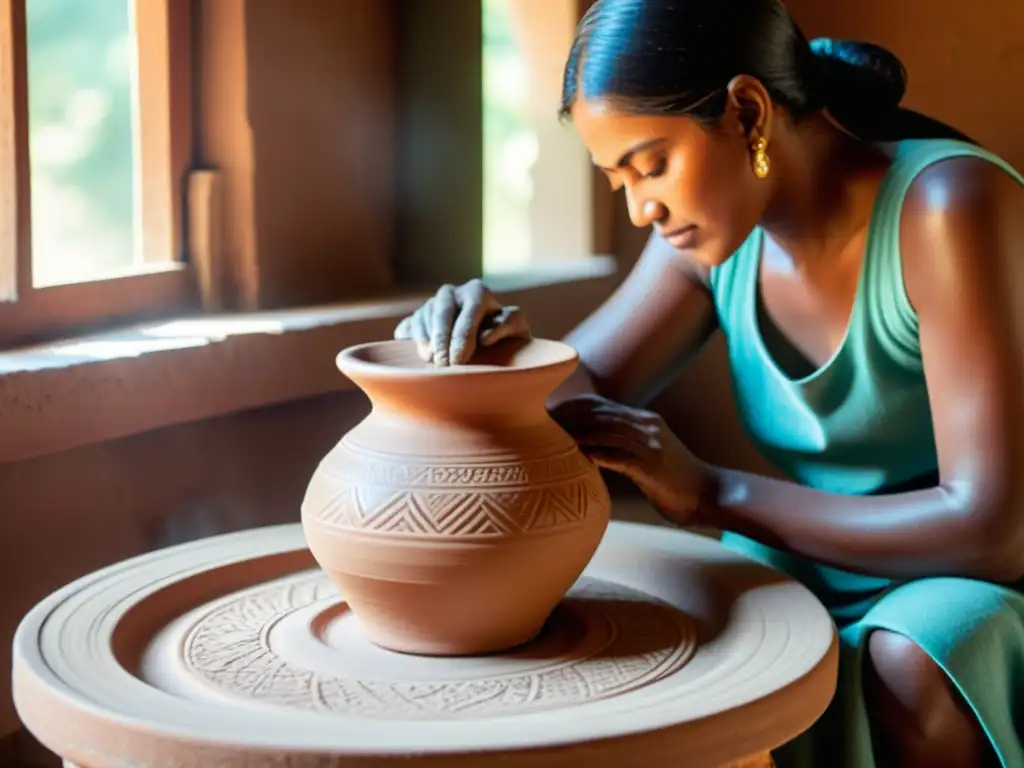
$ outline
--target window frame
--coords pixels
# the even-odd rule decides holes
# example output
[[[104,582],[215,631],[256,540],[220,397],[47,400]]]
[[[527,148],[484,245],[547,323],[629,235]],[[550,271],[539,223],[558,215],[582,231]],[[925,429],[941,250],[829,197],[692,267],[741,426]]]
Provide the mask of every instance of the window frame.
[[[89,315],[90,307],[63,308],[56,299],[74,285],[39,292],[53,298],[52,343],[12,350],[0,340],[0,410],[7,415],[0,433],[0,462],[22,460],[184,423],[353,389],[331,362],[339,349],[390,337],[397,322],[430,296],[438,284],[478,276],[482,217],[466,219],[479,204],[482,155],[471,150],[482,137],[479,77],[481,27],[471,14],[457,14],[460,5],[413,0],[395,4],[369,0],[309,4],[307,16],[282,3],[169,1],[191,4],[194,140],[186,190],[187,250],[202,303],[188,320],[172,309],[170,322],[111,322],[111,330],[82,338],[59,330],[62,322]],[[622,278],[612,257],[598,257],[562,268],[503,274],[492,283],[503,299],[525,309],[537,334],[559,339],[606,300]],[[324,161],[341,188],[314,205],[280,205],[282,192]],[[139,312],[150,311],[145,290],[131,290],[128,297],[103,292],[149,280],[144,276],[93,284],[94,317],[110,317],[107,301],[137,299]],[[19,182],[0,172],[0,251],[27,217],[3,201],[24,183],[24,167]],[[281,155],[281,137],[294,135],[296,107],[305,125],[334,124]],[[440,122],[465,133],[466,140],[422,144]],[[344,109],[326,110],[319,89],[346,93]],[[0,152],[14,145],[14,134],[0,108]],[[443,62],[445,77],[424,77],[427,62]],[[451,36],[439,38],[435,29],[452,14]],[[330,152],[341,136],[353,150],[347,153]],[[344,203],[354,188],[360,203],[349,210]],[[308,84],[296,104],[295,78]],[[11,0],[0,0],[0,12],[10,9]],[[5,61],[0,47],[0,86]]]
[[[191,5],[189,0],[131,0],[139,54],[138,107],[138,196],[142,265],[128,274],[66,285],[34,287],[32,283],[31,196],[29,149],[26,0],[0,0],[0,169],[13,169],[0,173],[0,347],[5,348],[70,336],[120,323],[161,317],[198,307],[198,289],[186,252],[185,189],[192,158]]]

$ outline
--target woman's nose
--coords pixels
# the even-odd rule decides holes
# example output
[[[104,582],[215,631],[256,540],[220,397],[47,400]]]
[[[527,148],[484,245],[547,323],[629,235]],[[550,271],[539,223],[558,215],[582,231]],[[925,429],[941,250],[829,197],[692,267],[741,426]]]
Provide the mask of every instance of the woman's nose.
[[[650,200],[639,200],[632,194],[627,191],[627,205],[630,218],[633,225],[639,228],[645,228],[663,219],[664,217],[664,208],[660,203]]]

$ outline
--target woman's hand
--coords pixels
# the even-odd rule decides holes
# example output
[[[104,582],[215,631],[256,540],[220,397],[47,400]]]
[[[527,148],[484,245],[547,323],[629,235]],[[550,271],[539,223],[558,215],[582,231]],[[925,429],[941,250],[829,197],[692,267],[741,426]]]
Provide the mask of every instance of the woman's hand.
[[[502,305],[480,279],[474,279],[460,286],[445,285],[415,313],[400,322],[394,333],[395,339],[410,339],[416,341],[421,359],[443,366],[467,363],[479,345],[490,346],[505,338],[530,338],[530,333],[527,321],[519,307]]]
[[[699,460],[691,454],[658,414],[621,405],[596,395],[582,395],[562,402],[552,410],[552,417],[576,439],[582,449],[598,466],[623,474],[636,484],[661,514],[680,525],[692,525],[696,523],[702,500],[710,483],[708,474]]]

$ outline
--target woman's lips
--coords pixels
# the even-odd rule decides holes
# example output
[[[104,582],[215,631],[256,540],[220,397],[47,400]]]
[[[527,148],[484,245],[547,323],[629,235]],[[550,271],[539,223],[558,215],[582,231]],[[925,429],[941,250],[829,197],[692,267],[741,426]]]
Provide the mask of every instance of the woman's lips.
[[[676,249],[684,249],[692,247],[696,243],[697,235],[697,229],[696,225],[690,225],[672,231],[663,235],[663,238]]]

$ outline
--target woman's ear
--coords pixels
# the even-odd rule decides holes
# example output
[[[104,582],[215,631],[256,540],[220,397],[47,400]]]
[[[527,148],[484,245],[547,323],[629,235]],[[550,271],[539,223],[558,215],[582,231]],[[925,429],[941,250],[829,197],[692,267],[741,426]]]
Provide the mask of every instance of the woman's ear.
[[[728,97],[725,116],[725,127],[727,131],[740,133],[748,144],[760,138],[771,141],[771,129],[774,104],[767,90],[759,80],[747,75],[741,75],[732,79],[728,86]]]

